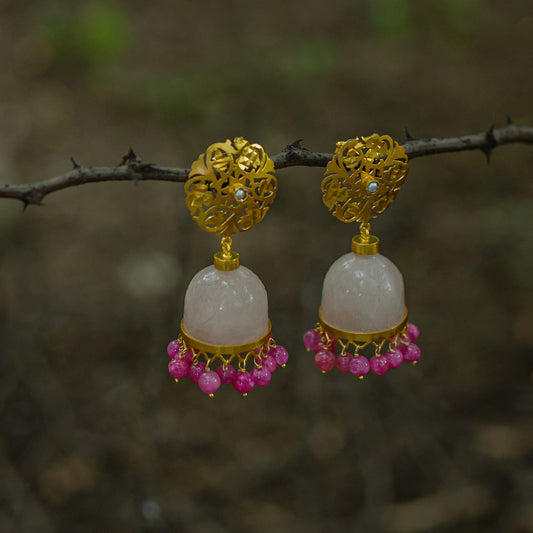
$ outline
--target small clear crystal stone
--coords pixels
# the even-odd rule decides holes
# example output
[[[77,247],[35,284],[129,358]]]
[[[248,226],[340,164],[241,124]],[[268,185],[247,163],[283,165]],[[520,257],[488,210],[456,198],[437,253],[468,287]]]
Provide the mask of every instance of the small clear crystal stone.
[[[376,192],[377,191],[379,186],[377,182],[375,181],[373,181],[369,183],[366,188],[367,192],[372,193]]]
[[[243,201],[245,198],[247,194],[246,190],[243,188],[239,188],[235,190],[234,195],[235,199],[238,201]]]

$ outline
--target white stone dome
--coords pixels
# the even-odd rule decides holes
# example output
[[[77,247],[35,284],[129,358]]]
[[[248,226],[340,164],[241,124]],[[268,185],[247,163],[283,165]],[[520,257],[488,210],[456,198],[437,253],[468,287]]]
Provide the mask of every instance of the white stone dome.
[[[185,295],[183,327],[185,333],[203,343],[223,346],[244,344],[256,341],[268,333],[268,303],[266,290],[260,279],[250,270],[243,266],[231,271],[221,271],[211,265],[198,272],[191,281]]]
[[[337,329],[349,332],[364,333],[383,331],[392,328],[401,322],[405,314],[404,284],[402,275],[396,266],[388,259],[380,254],[362,255],[350,252],[334,262],[325,276],[322,295],[321,312],[322,319],[328,324]]]

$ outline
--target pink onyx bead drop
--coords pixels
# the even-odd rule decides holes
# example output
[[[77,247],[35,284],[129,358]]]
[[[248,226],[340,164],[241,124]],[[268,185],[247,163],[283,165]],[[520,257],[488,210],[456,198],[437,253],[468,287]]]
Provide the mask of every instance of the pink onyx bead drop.
[[[367,358],[361,355],[353,357],[350,363],[349,371],[357,377],[362,378],[370,371],[370,366],[369,362]]]
[[[167,347],[167,351],[168,355],[172,358],[177,357],[175,356],[179,354],[180,349],[180,345],[179,341],[176,339],[170,342]]]
[[[409,322],[408,326],[407,335],[410,342],[413,343],[419,338],[420,333],[419,328],[415,325]]]
[[[309,350],[317,350],[320,340],[320,335],[317,331],[313,330],[309,330],[304,333],[303,338],[303,343],[305,347]]]
[[[271,374],[267,368],[264,366],[260,368],[254,367],[251,373],[253,380],[255,386],[261,387],[265,386],[269,384],[271,380]]]
[[[168,365],[168,370],[170,375],[177,380],[181,379],[187,376],[189,371],[189,363],[183,359],[179,358],[175,358],[170,361]]]
[[[275,359],[272,355],[268,355],[263,359],[262,363],[263,367],[264,367],[272,374],[276,369],[278,365]]]
[[[188,350],[180,354],[180,358],[182,358],[190,364],[191,363],[193,358],[193,354],[191,350]]]
[[[350,365],[353,358],[353,355],[349,353],[344,354],[346,355],[339,354],[336,358],[335,364],[338,369],[339,370],[344,373],[346,373],[350,371]]]
[[[218,390],[221,384],[221,379],[217,372],[213,371],[204,371],[199,377],[198,381],[198,385],[201,390],[207,394],[211,395]]]
[[[387,358],[383,355],[379,356],[375,355],[370,359],[370,367],[373,372],[378,375],[384,374],[389,368],[389,364]]]
[[[253,389],[254,385],[254,381],[250,373],[246,371],[242,372],[239,372],[233,382],[233,386],[236,391],[244,395],[245,395]]]
[[[328,350],[318,350],[315,354],[315,364],[322,372],[326,372],[332,369],[335,365],[335,361],[336,361],[334,353]]]
[[[193,364],[189,367],[188,375],[190,379],[193,383],[198,383],[200,376],[205,372],[205,368],[206,364],[203,362],[199,362],[196,364],[197,365]]]
[[[282,346],[281,345],[277,345],[271,352],[271,354],[274,358],[278,366],[284,366],[286,363],[288,359],[288,353],[286,349]]]
[[[397,368],[402,364],[404,359],[403,356],[402,352],[398,350],[393,350],[395,351],[391,351],[387,352],[384,356],[381,357],[386,357],[386,358],[388,362],[389,368],[393,369]]]
[[[237,374],[236,369],[230,364],[228,364],[225,370],[223,365],[219,366],[216,371],[220,378],[222,384],[232,384]]]
[[[413,363],[417,362],[420,358],[421,354],[420,348],[415,344],[409,344],[403,354],[404,361]]]
[[[396,351],[400,352],[403,355],[405,352],[408,346],[408,343],[406,343],[406,339],[400,338],[398,338],[396,342]]]

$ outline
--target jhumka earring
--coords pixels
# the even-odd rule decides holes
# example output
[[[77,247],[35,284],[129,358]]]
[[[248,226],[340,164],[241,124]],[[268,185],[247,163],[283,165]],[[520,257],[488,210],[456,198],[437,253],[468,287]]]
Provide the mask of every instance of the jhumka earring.
[[[324,373],[336,366],[341,372],[350,372],[361,379],[371,370],[376,374],[383,374],[389,369],[399,367],[404,361],[416,363],[420,357],[420,350],[415,343],[419,335],[419,329],[413,324],[408,323],[407,310],[405,306],[403,278],[399,270],[390,260],[378,253],[378,238],[370,234],[370,220],[383,213],[396,197],[408,171],[408,159],[403,148],[389,137],[373,135],[337,143],[334,157],[328,164],[322,184],[323,202],[336,218],[344,222],[360,222],[360,234],[352,238],[352,251],[335,261],[325,276],[318,324],[304,334],[303,340],[305,348],[315,351],[315,364]],[[371,353],[370,360],[362,354],[367,346]]]
[[[286,349],[276,344],[271,334],[266,290],[258,277],[250,270],[239,264],[239,254],[231,250],[231,235],[238,231],[246,231],[262,220],[275,198],[277,186],[273,162],[259,144],[252,144],[240,137],[230,141],[212,144],[194,163],[185,185],[186,203],[192,217],[203,230],[217,233],[221,238],[222,250],[214,254],[214,264],[205,268],[195,275],[186,291],[181,331],[178,338],[169,343],[167,350],[171,360],[168,366],[169,373],[177,381],[186,377],[198,385],[201,390],[211,396],[223,384],[232,384],[237,391],[245,396],[255,386],[261,387],[268,384],[277,366],[285,366],[288,356]]]

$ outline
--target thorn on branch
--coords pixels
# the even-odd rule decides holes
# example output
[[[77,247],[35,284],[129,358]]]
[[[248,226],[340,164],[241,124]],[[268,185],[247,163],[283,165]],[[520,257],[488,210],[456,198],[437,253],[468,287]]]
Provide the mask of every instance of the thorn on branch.
[[[488,131],[486,133],[486,137],[487,141],[491,148],[497,146],[497,142],[494,135],[494,124],[492,124]]]
[[[303,139],[299,139],[297,140],[286,146],[287,147],[283,150],[292,150],[294,149],[310,151],[300,145],[303,141]]]
[[[497,142],[494,135],[494,123],[485,134],[487,145],[486,147],[482,148],[482,150],[485,155],[487,160],[487,164],[490,164],[491,155],[494,147],[498,146]]]
[[[17,197],[23,204],[23,211],[25,211],[29,205],[34,205],[41,206],[43,205],[42,201],[44,194],[39,191],[35,189],[30,189],[29,191],[23,192],[21,196]]]
[[[404,127],[404,131],[406,139],[406,141],[414,141],[415,139],[410,133],[407,127]]]
[[[70,159],[72,163],[73,167],[73,169],[77,169],[81,168],[79,164],[75,161],[75,160],[71,155]]]
[[[301,152],[312,153],[311,151],[301,145],[302,139],[297,139],[297,140],[288,145],[283,149],[282,153],[286,155],[286,161],[292,161],[297,160],[301,154]]]
[[[133,150],[130,146],[128,153],[123,156],[121,161],[119,165],[117,166],[121,166],[133,163],[139,163],[143,160],[139,159]]]

